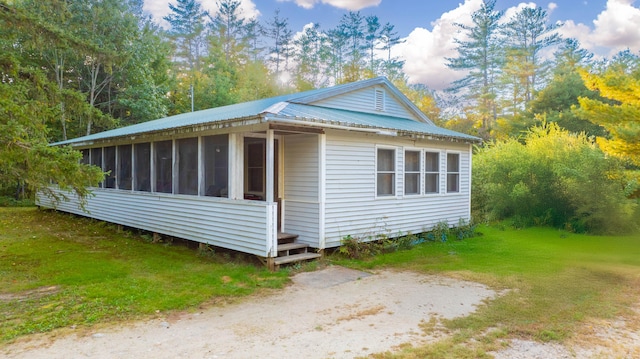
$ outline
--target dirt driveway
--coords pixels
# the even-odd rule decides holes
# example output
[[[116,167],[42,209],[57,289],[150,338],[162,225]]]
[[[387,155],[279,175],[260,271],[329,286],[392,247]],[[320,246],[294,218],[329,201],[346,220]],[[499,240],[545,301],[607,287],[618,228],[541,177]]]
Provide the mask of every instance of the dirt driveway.
[[[301,273],[294,276],[292,285],[274,295],[247,300],[234,304],[168,318],[162,317],[129,325],[55,337],[50,335],[30,341],[16,343],[4,348],[0,352],[8,358],[208,358],[351,358],[392,349],[399,344],[410,342],[416,344],[435,339],[421,330],[420,323],[427,323],[433,318],[450,318],[467,315],[486,299],[494,297],[496,293],[483,285],[436,276],[426,276],[408,272],[383,271],[372,274],[333,266],[316,272]]]

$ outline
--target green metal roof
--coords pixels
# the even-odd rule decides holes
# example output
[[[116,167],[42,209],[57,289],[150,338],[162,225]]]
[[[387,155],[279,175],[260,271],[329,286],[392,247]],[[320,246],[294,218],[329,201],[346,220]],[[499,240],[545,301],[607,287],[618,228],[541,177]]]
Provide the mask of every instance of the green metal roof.
[[[455,138],[473,141],[479,140],[473,136],[442,128],[430,123],[419,122],[411,119],[359,112],[330,108],[309,105],[293,104],[289,103],[281,110],[277,112],[278,116],[294,118],[306,122],[319,124],[320,128],[324,124],[338,125],[346,127],[379,129],[442,137]]]
[[[364,128],[387,130],[442,137],[461,139],[471,141],[480,141],[476,137],[437,127],[385,78],[377,78],[358,82],[321,89],[248,102],[182,114],[89,135],[52,144],[61,145],[137,135],[224,121],[231,121],[252,118],[260,118],[264,121],[276,121],[287,118],[305,122],[313,126],[321,127],[325,125],[338,125],[353,129]],[[310,103],[351,91],[367,87],[373,85],[382,85],[386,87],[397,97],[404,102],[420,121],[412,119],[394,117],[376,114],[336,109],[311,105]]]

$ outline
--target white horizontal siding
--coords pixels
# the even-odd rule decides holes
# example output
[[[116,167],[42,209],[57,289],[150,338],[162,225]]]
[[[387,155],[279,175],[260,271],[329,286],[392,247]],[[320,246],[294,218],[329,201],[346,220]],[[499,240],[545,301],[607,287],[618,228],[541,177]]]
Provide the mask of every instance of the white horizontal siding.
[[[452,225],[457,224],[460,219],[469,220],[469,182],[469,145],[439,141],[399,139],[372,135],[361,135],[330,132],[327,136],[327,172],[325,220],[326,247],[338,246],[342,238],[348,235],[374,239],[379,234],[394,236],[401,234],[422,232],[429,229],[438,222],[445,221]],[[403,172],[404,149],[438,151],[441,157],[441,171],[446,170],[446,151],[460,153],[460,193],[447,193],[444,187],[440,194],[403,196],[404,177]],[[375,163],[376,151],[379,146],[396,149],[396,196],[377,199],[375,186],[376,170]],[[446,185],[446,174],[442,173],[441,184]]]
[[[375,157],[374,144],[362,141],[354,142],[351,138],[344,136],[339,137],[327,135],[327,142],[326,157],[327,161],[326,180],[326,199],[328,203],[338,200],[358,201],[371,198],[376,194],[370,191],[375,182]]]
[[[284,206],[286,213],[283,231],[287,233],[297,234],[299,236],[297,240],[299,242],[308,244],[314,248],[318,248],[320,243],[319,232],[320,205],[316,202],[303,202],[292,200],[286,200]]]
[[[46,196],[38,195],[38,205],[44,207],[91,217],[101,220],[181,238],[266,257],[275,253],[275,228],[273,222],[276,205],[263,202],[243,201],[206,197],[146,193],[101,189],[94,189],[95,196],[89,198],[86,207],[88,213],[81,210],[75,197],[70,195],[71,201],[62,201],[56,205]]]
[[[319,198],[319,144],[318,135],[302,135],[289,135],[284,137],[284,195],[283,202],[284,218],[283,231],[299,235],[298,242],[306,243],[314,247],[319,247],[319,231],[320,227]]]
[[[407,118],[417,120],[416,116],[411,113],[399,100],[392,96],[392,93],[384,89],[380,86],[370,87],[356,91],[351,92],[313,103],[315,105],[326,107],[369,113],[379,114],[396,117]],[[375,108],[375,90],[377,89],[385,91],[384,102],[384,111],[377,111]]]
[[[318,201],[318,182],[319,178],[318,173],[318,139],[317,135],[291,135],[285,137],[284,144],[284,189],[285,199],[291,199],[311,201]]]

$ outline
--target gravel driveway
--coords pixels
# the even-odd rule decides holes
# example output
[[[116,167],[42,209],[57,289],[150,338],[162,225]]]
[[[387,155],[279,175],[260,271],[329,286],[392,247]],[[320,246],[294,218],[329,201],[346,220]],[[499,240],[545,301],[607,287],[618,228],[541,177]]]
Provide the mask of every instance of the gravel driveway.
[[[171,317],[144,321],[121,327],[111,327],[90,332],[76,333],[57,337],[53,334],[30,341],[21,341],[4,348],[2,353],[9,358],[137,358],[351,358],[392,349],[399,344],[410,342],[416,344],[435,339],[421,329],[420,324],[435,318],[451,318],[467,315],[486,299],[494,297],[496,293],[483,285],[437,276],[428,276],[407,272],[380,271],[373,274],[333,266],[319,271],[298,274],[293,277],[293,284],[273,295],[245,300],[239,303]]]

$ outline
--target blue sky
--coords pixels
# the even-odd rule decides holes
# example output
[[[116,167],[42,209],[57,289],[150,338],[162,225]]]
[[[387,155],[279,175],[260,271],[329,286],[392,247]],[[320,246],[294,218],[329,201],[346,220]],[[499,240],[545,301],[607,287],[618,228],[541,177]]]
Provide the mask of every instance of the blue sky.
[[[350,11],[360,11],[362,15],[376,15],[382,23],[388,22],[394,25],[399,35],[407,41],[393,49],[393,55],[402,58],[405,62],[404,72],[409,76],[409,82],[426,84],[433,89],[441,89],[462,75],[446,68],[444,58],[456,56],[453,40],[457,30],[453,23],[469,23],[471,13],[479,8],[482,0],[241,0],[241,7],[245,17],[257,17],[262,23],[273,18],[276,9],[280,9],[280,16],[287,18],[292,32],[301,31],[305,25],[313,22],[320,23],[322,29],[332,29],[344,14]],[[621,50],[629,49],[635,52],[640,51],[640,5],[634,0],[569,0],[535,1],[497,0],[495,9],[506,11],[506,18],[523,6],[540,6],[547,10],[551,21],[564,23],[559,31],[563,36],[577,38],[584,48],[594,53],[597,58],[610,57]],[[169,12],[168,3],[176,0],[145,0],[145,9],[159,22]],[[200,0],[204,8],[214,10],[216,6],[216,0]]]

